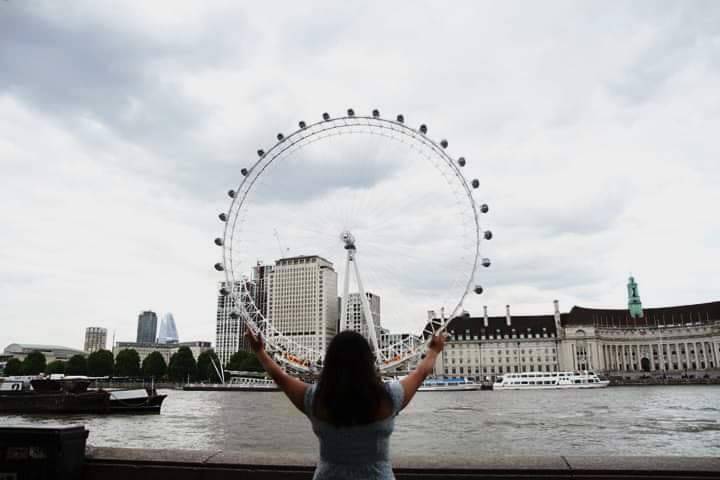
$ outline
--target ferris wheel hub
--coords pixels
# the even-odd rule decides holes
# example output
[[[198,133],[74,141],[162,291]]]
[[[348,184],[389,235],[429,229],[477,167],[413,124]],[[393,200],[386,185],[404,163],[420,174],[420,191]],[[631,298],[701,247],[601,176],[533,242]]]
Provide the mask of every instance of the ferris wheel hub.
[[[345,245],[344,249],[349,250],[354,250],[356,249],[355,244],[355,238],[349,230],[344,230],[341,234],[340,236],[341,240]]]

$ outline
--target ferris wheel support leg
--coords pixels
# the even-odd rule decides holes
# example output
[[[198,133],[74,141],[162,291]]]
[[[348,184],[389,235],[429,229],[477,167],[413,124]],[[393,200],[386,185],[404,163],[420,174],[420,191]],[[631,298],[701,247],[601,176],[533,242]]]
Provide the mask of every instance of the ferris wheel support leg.
[[[351,251],[348,251],[345,267],[345,272],[343,290],[342,300],[341,307],[340,322],[339,329],[342,330],[346,328],[346,323],[347,309],[349,290],[350,266],[352,254]]]
[[[367,297],[361,279],[357,262],[357,256],[354,254],[353,263],[354,269],[360,297],[365,319],[368,330],[368,334],[370,341],[378,360],[383,362],[382,354],[379,347],[373,318]]]

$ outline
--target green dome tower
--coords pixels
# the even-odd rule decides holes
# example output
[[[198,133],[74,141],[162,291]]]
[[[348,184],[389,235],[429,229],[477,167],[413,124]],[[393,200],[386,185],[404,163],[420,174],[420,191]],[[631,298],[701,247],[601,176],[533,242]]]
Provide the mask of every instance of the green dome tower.
[[[635,281],[634,277],[630,276],[628,282],[627,286],[628,294],[628,307],[629,313],[632,318],[643,318],[643,313],[641,300],[639,295],[638,286]]]

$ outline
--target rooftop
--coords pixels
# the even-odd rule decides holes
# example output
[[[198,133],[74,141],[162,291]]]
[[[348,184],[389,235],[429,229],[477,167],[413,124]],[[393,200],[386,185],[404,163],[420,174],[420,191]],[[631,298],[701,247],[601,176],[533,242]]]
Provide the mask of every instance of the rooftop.
[[[27,344],[13,343],[5,347],[4,353],[9,354],[20,354],[29,353],[33,351],[48,352],[55,352],[59,351],[66,352],[70,352],[78,354],[85,354],[86,352],[78,349],[62,346],[54,345],[32,344]]]

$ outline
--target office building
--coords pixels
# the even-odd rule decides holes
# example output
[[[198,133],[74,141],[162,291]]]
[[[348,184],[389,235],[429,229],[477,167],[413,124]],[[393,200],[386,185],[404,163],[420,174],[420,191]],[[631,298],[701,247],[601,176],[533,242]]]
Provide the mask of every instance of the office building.
[[[85,331],[84,351],[90,353],[103,349],[106,349],[107,329],[100,327],[87,327]]]
[[[269,276],[268,291],[268,317],[272,326],[295,342],[315,352],[319,358],[308,358],[309,361],[321,360],[330,341],[337,332],[337,274],[333,268],[333,264],[319,255],[284,258],[278,260]]]
[[[151,311],[142,311],[138,317],[136,343],[156,343],[157,323],[157,316],[155,312]]]
[[[368,330],[360,293],[349,293],[345,314],[345,318],[341,321],[341,330],[352,330],[362,334],[365,338],[369,339]],[[381,332],[381,325],[380,321],[381,311],[381,302],[379,296],[370,292],[366,292],[366,294],[378,342],[380,342]]]
[[[168,312],[162,316],[158,333],[157,343],[164,344],[178,343],[179,339],[178,333],[173,314]]]

